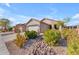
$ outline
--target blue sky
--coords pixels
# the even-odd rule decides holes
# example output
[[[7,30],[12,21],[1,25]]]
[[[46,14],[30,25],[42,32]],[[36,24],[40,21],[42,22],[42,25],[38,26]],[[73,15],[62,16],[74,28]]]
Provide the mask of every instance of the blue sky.
[[[48,18],[58,20],[62,20],[62,19],[67,17],[71,17],[71,21],[68,23],[66,24],[69,25],[74,25],[79,24],[79,4],[75,3],[69,3],[71,4],[65,3],[56,3],[58,4],[54,3],[48,3],[50,4],[46,3],[35,3],[37,4],[31,3],[12,3],[14,4],[8,3],[1,3],[0,6],[0,18],[6,18],[10,19],[12,25],[14,25],[20,23],[25,23],[31,18],[35,18],[39,20],[43,19],[44,18]]]

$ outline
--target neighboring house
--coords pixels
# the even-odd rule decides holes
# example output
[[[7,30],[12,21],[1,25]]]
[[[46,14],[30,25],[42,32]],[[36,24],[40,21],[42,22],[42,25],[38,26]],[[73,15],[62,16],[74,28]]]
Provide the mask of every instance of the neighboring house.
[[[49,24],[43,22],[32,18],[32,19],[29,20],[26,24],[26,30],[32,31],[33,30],[39,33],[42,33],[50,28]]]
[[[27,29],[26,28],[25,24],[16,24],[18,25],[14,26],[13,31],[16,32],[23,32]]]
[[[0,30],[1,32],[5,32],[9,30],[8,29],[7,26],[0,26]]]
[[[8,19],[0,18],[0,31],[3,32],[7,32],[8,30],[9,20]]]
[[[68,29],[72,29],[76,30],[79,35],[79,25],[74,25],[76,26],[64,26],[64,28]]]

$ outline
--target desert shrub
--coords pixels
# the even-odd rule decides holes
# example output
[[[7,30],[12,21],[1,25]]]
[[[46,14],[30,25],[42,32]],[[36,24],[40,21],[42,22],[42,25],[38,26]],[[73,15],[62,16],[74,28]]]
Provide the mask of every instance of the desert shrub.
[[[69,35],[67,37],[67,50],[68,54],[70,54],[74,55],[79,54],[79,36],[75,30],[71,30],[71,34],[70,32]]]
[[[67,40],[67,53],[70,54],[74,55],[75,54],[79,54],[79,36],[76,30],[74,29],[63,29],[62,34],[65,40],[66,38]]]
[[[37,32],[35,31],[26,31],[25,34],[25,36],[28,36],[30,40],[31,39],[35,39],[37,36]]]
[[[44,37],[44,41],[49,45],[56,45],[60,39],[61,37],[60,31],[56,30],[48,30],[44,32],[44,36],[42,37]]]
[[[20,34],[19,32],[16,36],[15,44],[19,47],[22,48],[20,47],[24,47],[23,46],[26,41],[26,39],[29,37],[25,37],[25,36]]]
[[[71,33],[75,30],[72,29],[63,29],[61,33],[61,35],[62,35],[64,39],[68,39],[67,38],[69,35]]]

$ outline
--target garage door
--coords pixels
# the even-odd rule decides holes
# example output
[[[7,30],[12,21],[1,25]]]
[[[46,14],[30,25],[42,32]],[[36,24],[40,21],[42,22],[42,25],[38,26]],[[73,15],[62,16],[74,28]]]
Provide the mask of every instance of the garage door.
[[[31,26],[28,28],[30,32],[31,31],[33,30],[37,32],[39,31],[39,26]]]

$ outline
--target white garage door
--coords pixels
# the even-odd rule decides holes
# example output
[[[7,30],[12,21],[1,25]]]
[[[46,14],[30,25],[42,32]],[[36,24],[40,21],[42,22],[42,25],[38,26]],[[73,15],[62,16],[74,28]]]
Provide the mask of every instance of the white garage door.
[[[33,30],[37,32],[39,31],[39,26],[31,26],[28,28],[30,32],[31,31]]]

